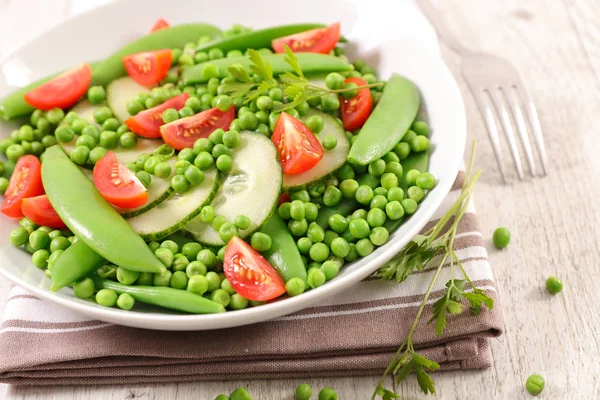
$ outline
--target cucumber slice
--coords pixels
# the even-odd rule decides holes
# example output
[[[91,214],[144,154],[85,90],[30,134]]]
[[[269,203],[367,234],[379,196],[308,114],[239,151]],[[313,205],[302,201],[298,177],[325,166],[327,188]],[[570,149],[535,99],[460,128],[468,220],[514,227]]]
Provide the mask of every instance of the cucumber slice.
[[[324,126],[322,131],[316,135],[319,141],[322,141],[323,137],[327,135],[335,136],[337,140],[337,145],[334,149],[329,151],[324,149],[324,157],[314,167],[307,171],[299,174],[289,175],[284,175],[283,180],[283,186],[285,190],[303,187],[311,182],[321,179],[342,167],[347,160],[350,147],[350,143],[343,127],[333,116],[317,110],[311,109],[301,120],[306,123],[306,119],[313,115],[318,115],[322,117],[324,121]]]
[[[243,238],[247,237],[268,221],[275,209],[280,194],[282,179],[282,171],[276,148],[270,140],[262,134],[245,131],[241,133],[241,145],[232,151],[233,167],[231,171],[223,181],[215,198],[211,204],[214,208],[217,215],[224,216],[227,220],[232,222],[237,215],[244,215],[249,217],[251,221],[249,228],[241,231],[239,236]],[[199,242],[205,245],[217,247],[225,244],[216,231],[210,225],[203,222],[200,218],[196,218],[186,226],[185,230],[189,233]]]
[[[86,120],[95,125],[100,126],[100,125],[96,123],[93,115],[96,110],[102,106],[100,105],[94,105],[87,100],[83,100],[78,103],[70,110],[76,113],[78,117]],[[62,122],[65,123],[67,122]]]
[[[174,194],[168,199],[155,207],[144,213],[133,217],[127,220],[134,230],[146,241],[156,240],[160,240],[177,231],[184,227],[187,223],[199,214],[203,206],[210,204],[217,192],[220,175],[217,170],[214,168],[205,172],[205,180],[199,185],[191,189],[186,193],[182,195]]]
[[[108,106],[112,109],[113,113],[118,120],[122,123],[131,116],[130,115],[127,110],[127,103],[131,101],[136,96],[141,93],[151,93],[150,89],[139,84],[129,77],[126,76],[121,78],[116,79],[109,84],[106,89]]]
[[[147,203],[139,207],[131,209],[126,209],[115,207],[120,214],[125,218],[130,218],[144,213],[152,209],[168,199],[173,191],[170,184],[170,180],[176,173],[175,168],[175,164],[177,161],[177,157],[173,157],[166,161],[172,166],[172,174],[167,178],[160,178],[154,175],[148,188],[148,199]]]

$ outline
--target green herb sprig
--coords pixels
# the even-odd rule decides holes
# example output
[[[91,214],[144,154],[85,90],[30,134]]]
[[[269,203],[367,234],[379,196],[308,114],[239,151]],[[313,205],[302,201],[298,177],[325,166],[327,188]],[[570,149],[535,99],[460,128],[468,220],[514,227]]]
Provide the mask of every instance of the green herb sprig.
[[[248,49],[248,55],[251,62],[250,69],[260,82],[256,82],[244,67],[238,64],[227,67],[228,73],[237,81],[224,84],[223,91],[234,97],[244,97],[247,103],[267,93],[270,89],[278,87],[283,90],[286,98],[292,98],[292,101],[276,106],[272,111],[280,112],[297,106],[307,100],[327,94],[339,94],[360,89],[378,87],[383,83],[376,83],[348,88],[343,88],[334,90],[312,85],[304,75],[297,57],[286,44],[284,61],[293,69],[294,73],[286,72],[275,78],[273,74],[273,69],[266,59],[257,51],[253,49]]]
[[[480,313],[484,306],[489,309],[493,308],[493,299],[488,296],[471,281],[453,247],[459,223],[466,212],[474,186],[480,175],[480,170],[472,174],[475,151],[475,142],[473,142],[472,153],[460,196],[441,219],[430,229],[424,233],[416,236],[403,250],[380,269],[378,275],[383,280],[394,279],[398,282],[402,282],[415,271],[422,271],[435,256],[441,257],[434,274],[421,302],[412,325],[406,338],[400,346],[387,367],[373,394],[372,399],[379,395],[383,400],[388,400],[400,398],[396,391],[396,385],[407,379],[411,372],[415,374],[421,390],[424,394],[435,393],[435,384],[428,372],[439,369],[439,364],[417,353],[414,348],[413,336],[432,290],[436,283],[443,266],[449,261],[451,278],[446,284],[446,289],[442,296],[433,304],[433,316],[427,323],[435,323],[435,333],[441,336],[447,324],[447,316],[460,314],[463,310],[462,299],[469,302],[471,313],[476,314]],[[385,379],[392,374],[392,390],[385,387]],[[455,279],[455,270],[457,266],[464,279]],[[451,223],[446,232],[442,233],[448,223]],[[471,289],[467,291],[467,283]]]

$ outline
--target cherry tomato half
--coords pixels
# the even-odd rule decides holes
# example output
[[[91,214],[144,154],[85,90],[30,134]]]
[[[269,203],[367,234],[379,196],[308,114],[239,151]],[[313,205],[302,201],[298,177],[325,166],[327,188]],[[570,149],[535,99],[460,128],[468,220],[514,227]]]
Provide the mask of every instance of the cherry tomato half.
[[[248,244],[238,237],[233,237],[227,245],[224,258],[223,270],[226,277],[234,289],[241,295],[249,300],[264,301],[271,300],[280,296],[286,292],[284,281],[278,273],[263,256],[258,253]]]
[[[275,39],[272,42],[273,50],[277,53],[285,53],[284,45],[287,45],[294,52],[309,52],[327,54],[334,49],[340,38],[340,23],[334,23],[326,28],[318,28],[288,36]]]
[[[40,226],[47,226],[56,229],[61,229],[66,227],[66,226],[51,204],[47,196],[45,194],[39,196],[22,199],[21,209],[24,216]]]
[[[92,75],[91,67],[87,63],[83,63],[72,69],[64,72],[38,87],[26,93],[24,97],[27,103],[38,109],[47,110],[57,107],[63,109],[71,107],[81,98],[85,95],[91,83]]]
[[[113,152],[109,152],[98,161],[94,168],[93,175],[93,180],[96,187],[101,194],[107,201],[116,206],[124,208],[133,208],[142,206],[147,202],[148,198],[147,190],[134,173],[118,160]]]
[[[323,157],[323,149],[320,143],[311,130],[303,123],[286,112],[282,112],[276,122],[272,137],[272,140],[278,150],[284,174],[296,174],[304,172],[314,167]]]
[[[158,51],[145,52],[133,54],[123,57],[123,63],[128,75],[135,81],[141,85],[150,87],[160,82],[167,74],[171,66],[172,58],[172,51],[169,49],[156,50]]]
[[[168,145],[178,150],[185,148],[192,148],[196,140],[200,138],[206,138],[215,130],[219,128],[228,130],[235,116],[235,107],[232,105],[228,111],[222,111],[217,108],[212,108],[195,115],[177,120],[165,125],[160,128],[162,138]]]
[[[370,91],[368,88],[358,89],[358,94],[350,99],[347,99],[340,95],[341,111],[341,118],[345,129],[352,132],[362,127],[372,112],[373,103]],[[354,83],[358,86],[363,86],[367,85],[367,82],[360,78],[356,77],[349,77],[343,83]]]
[[[160,18],[155,22],[150,31],[151,33],[162,29],[170,27],[170,25],[167,21],[162,18]]]
[[[158,138],[161,136],[160,127],[165,124],[162,119],[162,115],[165,110],[172,108],[179,110],[185,106],[185,102],[189,97],[189,93],[183,93],[170,99],[159,105],[141,112],[132,117],[128,118],[125,123],[131,131],[142,137],[151,138]]]
[[[5,198],[0,210],[6,215],[13,218],[22,218],[23,214],[21,209],[22,199],[37,196],[44,194],[44,190],[41,177],[41,164],[37,157],[30,155],[26,155],[19,158],[12,175],[7,189],[5,193]]]

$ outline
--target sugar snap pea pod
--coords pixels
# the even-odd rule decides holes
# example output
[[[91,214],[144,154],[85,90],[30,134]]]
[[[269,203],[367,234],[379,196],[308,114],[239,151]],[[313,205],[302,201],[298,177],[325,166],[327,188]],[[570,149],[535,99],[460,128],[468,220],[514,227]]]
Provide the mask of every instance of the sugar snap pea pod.
[[[77,235],[79,239],[100,255],[114,264],[129,270],[143,272],[162,273],[165,269],[164,265],[154,255],[142,239],[113,207],[103,198],[94,185],[66,155],[58,145],[46,149],[42,166],[42,180],[47,195],[53,207],[70,230]]]
[[[61,73],[56,73],[32,83],[11,93],[11,94],[5,97],[0,103],[0,120],[11,120],[25,116],[33,112],[34,107],[27,103],[24,98],[25,94],[33,89],[38,87],[60,74]],[[89,64],[93,72],[96,71],[102,62],[100,61],[89,63]]]
[[[328,222],[329,218],[333,215],[338,214],[345,216],[351,213],[359,207],[359,203],[352,199],[347,198],[343,198],[337,205],[329,207],[321,207],[319,210],[318,216],[315,222],[322,228],[326,230],[328,229]]]
[[[169,48],[180,48],[190,42],[195,42],[202,36],[209,36],[214,37],[221,33],[221,29],[209,24],[198,23],[196,24],[185,24],[163,29],[144,36],[137,40],[130,43],[119,50],[105,60],[100,67],[92,74],[92,84],[105,86],[113,80],[126,75],[126,71],[123,65],[122,57],[136,53]]]
[[[355,164],[366,165],[382,157],[398,143],[409,129],[417,114],[420,104],[420,95],[416,86],[409,80],[395,73],[386,84],[382,97],[362,128],[348,155],[348,160]]]
[[[104,265],[107,261],[97,253],[86,245],[82,240],[78,240],[63,252],[52,266],[51,281],[52,281],[50,289],[55,291],[79,281]]]
[[[248,57],[241,56],[239,57],[231,57],[208,61],[185,69],[182,74],[184,85],[193,84],[204,83],[208,81],[210,77],[202,73],[206,65],[213,65],[217,67],[219,78],[227,77],[227,67],[238,64],[249,71],[250,61]],[[302,71],[307,75],[312,74],[345,71],[353,69],[352,65],[334,56],[315,53],[296,53]],[[275,75],[281,74],[285,72],[293,72],[292,67],[284,61],[285,54],[273,54],[264,56],[263,57],[271,66]]]
[[[136,301],[169,309],[196,314],[206,314],[221,313],[226,311],[223,305],[219,304],[194,293],[185,290],[181,290],[168,287],[138,286],[129,286],[109,280],[93,277],[96,289],[109,289],[113,290],[119,294],[126,293],[132,296]]]
[[[214,48],[218,48],[225,52],[232,50],[239,50],[244,51],[250,48],[254,49],[267,48],[271,48],[272,40],[282,37],[310,30],[312,29],[326,27],[322,24],[308,23],[296,24],[277,26],[253,31],[217,40],[198,46],[195,51],[208,51]]]
[[[283,279],[286,282],[295,277],[299,278],[305,281],[307,277],[306,270],[303,263],[297,246],[286,225],[276,212],[274,213],[266,224],[261,228],[261,232],[269,235],[272,240],[271,248],[263,254]]]

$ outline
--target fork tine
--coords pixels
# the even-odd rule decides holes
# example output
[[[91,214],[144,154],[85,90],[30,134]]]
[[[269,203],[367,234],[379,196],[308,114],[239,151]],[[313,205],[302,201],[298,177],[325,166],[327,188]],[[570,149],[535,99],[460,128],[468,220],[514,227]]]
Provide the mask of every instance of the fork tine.
[[[527,125],[526,125],[520,102],[518,101],[514,87],[509,88],[502,88],[505,99],[509,104],[517,127],[517,131],[521,140],[529,166],[531,175],[536,176],[536,171],[532,149],[527,130]]]
[[[508,112],[501,95],[499,97],[499,89],[491,91],[486,91],[499,116],[508,142],[511,153],[519,179],[523,180],[524,178],[519,151],[517,145],[512,124]]]
[[[502,162],[500,142],[495,119],[490,102],[489,98],[485,95],[485,91],[479,89],[471,88],[478,107],[483,117],[496,159],[504,183],[507,183],[506,177]]]
[[[527,113],[539,154],[542,166],[543,177],[547,175],[547,157],[543,135],[536,107],[531,96],[524,87],[517,88],[515,85],[514,89],[523,95],[522,97],[526,104]]]

